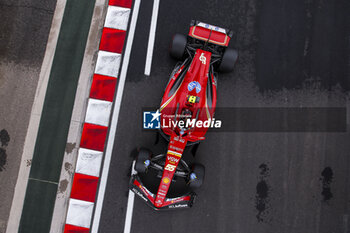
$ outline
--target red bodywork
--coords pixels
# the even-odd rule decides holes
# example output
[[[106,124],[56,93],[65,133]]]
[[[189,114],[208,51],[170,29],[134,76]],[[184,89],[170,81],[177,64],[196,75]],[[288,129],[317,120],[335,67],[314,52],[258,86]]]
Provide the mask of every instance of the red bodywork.
[[[188,141],[194,142],[206,139],[204,136],[208,128],[202,126],[201,128],[193,127],[181,133],[181,127],[175,126],[169,122],[178,120],[182,117],[177,117],[185,110],[191,113],[190,118],[203,121],[211,120],[214,114],[216,103],[216,83],[213,74],[209,78],[209,73],[211,56],[210,52],[199,49],[197,49],[194,57],[186,72],[185,65],[180,66],[173,76],[168,84],[163,97],[160,108],[161,116],[161,130],[170,137],[169,143],[163,175],[157,193],[154,204],[157,208],[162,207],[173,177],[180,160],[185,147]],[[210,108],[208,105],[209,102],[207,92],[208,85],[211,85],[211,89]],[[181,82],[179,86],[175,85],[176,81]],[[190,102],[188,98],[192,98],[194,101]],[[183,80],[178,80],[180,78]]]
[[[185,109],[191,111],[191,119],[196,119],[202,121],[202,122],[213,119],[216,103],[216,81],[213,74],[211,73],[209,78],[209,73],[211,56],[210,52],[199,49],[197,49],[194,57],[187,71],[185,65],[181,66],[170,80],[164,93],[160,108],[161,116],[161,128],[164,133],[170,136],[173,134],[179,134],[181,129],[179,127],[175,127],[170,121],[174,122],[178,120],[182,117],[174,117],[182,114]],[[186,134],[182,136],[191,142],[205,140],[204,136],[208,128],[206,127],[192,127],[186,131]],[[199,102],[191,103],[188,98],[196,98]],[[174,85],[177,81],[182,83],[178,86]],[[208,87],[210,90],[210,100],[208,97]],[[182,78],[182,74],[182,72],[186,72]],[[195,88],[191,89],[195,84]],[[183,80],[178,80],[180,77]]]
[[[166,157],[166,161],[162,177],[154,203],[157,208],[162,207],[172,180],[175,172],[180,160],[184,150],[187,142],[186,138],[183,138],[179,136],[173,135],[172,135],[169,143]]]
[[[175,198],[166,198],[170,186],[177,167],[180,161],[187,143],[192,143],[204,140],[208,127],[180,127],[171,123],[180,120],[184,112],[186,112],[186,116],[195,121],[211,121],[214,116],[217,96],[216,81],[211,63],[212,53],[208,51],[200,49],[196,49],[193,59],[188,58],[180,65],[176,67],[168,83],[160,105],[161,121],[161,130],[169,139],[169,143],[163,172],[157,194],[150,193],[147,188],[143,186],[141,180],[136,176],[133,177],[131,183],[131,189],[155,209],[186,207],[191,207],[195,194],[191,193],[181,197]],[[222,46],[227,47],[230,37],[226,34],[225,30],[214,26],[205,24],[205,27],[201,26],[191,26],[188,36]]]

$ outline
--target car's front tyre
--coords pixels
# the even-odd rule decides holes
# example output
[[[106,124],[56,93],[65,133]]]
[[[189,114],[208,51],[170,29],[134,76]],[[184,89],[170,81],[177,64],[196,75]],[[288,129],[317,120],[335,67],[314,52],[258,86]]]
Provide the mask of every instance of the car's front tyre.
[[[136,158],[135,169],[138,173],[144,173],[147,171],[148,167],[150,164],[151,155],[151,151],[147,149],[143,148],[141,148],[138,153]]]
[[[194,164],[193,165],[192,170],[189,175],[189,187],[192,189],[196,189],[202,186],[203,182],[204,182],[205,174],[205,168],[202,164],[196,163]]]

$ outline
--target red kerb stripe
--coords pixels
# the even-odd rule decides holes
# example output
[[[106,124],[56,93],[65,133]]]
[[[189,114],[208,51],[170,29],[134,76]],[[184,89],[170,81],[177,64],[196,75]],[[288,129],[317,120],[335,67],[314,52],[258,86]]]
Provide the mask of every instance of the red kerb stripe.
[[[113,102],[115,91],[117,80],[116,78],[97,74],[94,74],[93,79],[93,80],[90,92],[90,98],[98,99]]]
[[[132,0],[110,0],[109,3],[109,5],[118,6],[122,7],[131,8],[132,4]]]
[[[100,45],[99,49],[105,51],[117,53],[122,53],[125,39],[126,35],[126,31],[122,30],[115,29],[109,28],[104,28],[102,33]]]
[[[84,123],[84,125],[81,140],[80,147],[99,151],[104,151],[105,142],[108,129],[108,127],[102,126],[86,123]]]
[[[98,177],[91,176],[78,173],[75,173],[73,183],[71,194],[71,198],[72,198],[85,201],[94,202],[96,194],[98,182]]]
[[[65,226],[64,233],[89,233],[89,229],[87,228],[75,226],[69,224],[65,224]]]

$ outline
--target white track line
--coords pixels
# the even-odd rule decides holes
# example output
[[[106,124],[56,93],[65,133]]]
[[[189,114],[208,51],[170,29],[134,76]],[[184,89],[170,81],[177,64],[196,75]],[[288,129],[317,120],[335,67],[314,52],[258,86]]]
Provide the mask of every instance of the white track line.
[[[130,190],[129,189],[128,199],[126,215],[124,229],[124,233],[130,233],[132,220],[133,208],[134,204],[134,200],[135,194]],[[135,163],[137,161],[133,161],[131,175],[133,175],[137,173],[134,169]]]
[[[102,174],[101,175],[99,188],[95,211],[92,225],[91,229],[91,233],[97,233],[98,231],[99,225],[105,193],[106,185],[107,181],[114,142],[114,139],[116,131],[119,115],[122,97],[128,68],[132,46],[134,37],[137,20],[140,6],[141,0],[135,0],[132,15],[128,37],[125,50],[123,63],[121,69],[121,70],[115,103],[113,110],[113,113],[108,138],[103,166]]]
[[[156,31],[157,22],[159,7],[160,0],[154,0],[153,7],[151,24],[150,28],[150,32],[149,36],[147,53],[146,57],[146,61],[144,74],[148,76],[150,75],[151,69],[152,61],[154,46]]]

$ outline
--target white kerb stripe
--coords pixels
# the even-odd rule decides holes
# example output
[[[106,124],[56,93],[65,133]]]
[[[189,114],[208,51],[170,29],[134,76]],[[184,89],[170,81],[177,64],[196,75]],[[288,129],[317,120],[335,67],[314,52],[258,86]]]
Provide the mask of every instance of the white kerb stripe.
[[[130,233],[132,221],[133,208],[134,204],[134,200],[135,194],[130,190],[129,189],[128,200],[126,214],[125,222],[124,227],[124,233]],[[134,159],[132,166],[131,176],[132,175],[137,174],[136,170],[134,168],[136,162]]]
[[[67,216],[66,224],[88,228],[90,227],[91,220],[94,203],[75,199],[70,198],[69,202],[69,206]]]
[[[122,30],[127,30],[129,16],[130,14],[130,9],[128,8],[119,7],[115,6],[108,6],[106,18],[104,27],[105,27]]]
[[[146,57],[146,61],[145,70],[144,74],[148,76],[150,75],[151,69],[152,61],[154,46],[156,31],[157,22],[159,7],[160,0],[154,0],[153,5],[152,17],[151,21],[150,32],[149,36],[147,53]]]
[[[75,172],[87,175],[98,177],[100,173],[100,169],[103,155],[103,152],[96,151],[83,148],[80,148],[78,154],[78,158]]]
[[[109,76],[117,78],[120,65],[121,54],[103,51],[99,51],[97,60],[96,64],[95,73],[97,74]]]
[[[112,151],[114,144],[114,139],[118,122],[119,114],[127,72],[128,67],[129,63],[132,46],[138,16],[141,0],[135,0],[133,10],[130,26],[128,34],[123,62],[121,70],[115,103],[113,110],[112,118],[107,142],[105,155],[98,193],[91,232],[92,233],[97,233],[99,225],[104,198],[106,186],[109,170],[112,153]]]
[[[110,112],[111,112],[112,102],[102,100],[92,99],[90,98],[88,102],[87,112],[86,115],[85,122],[98,125],[107,126],[108,126],[109,122]]]

